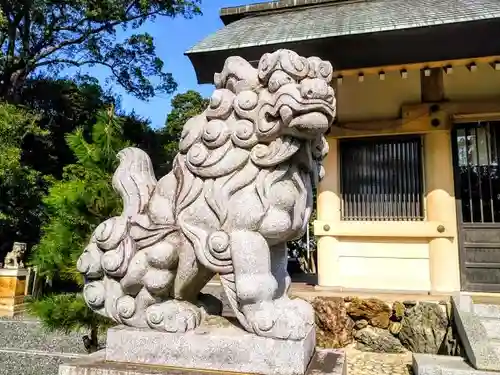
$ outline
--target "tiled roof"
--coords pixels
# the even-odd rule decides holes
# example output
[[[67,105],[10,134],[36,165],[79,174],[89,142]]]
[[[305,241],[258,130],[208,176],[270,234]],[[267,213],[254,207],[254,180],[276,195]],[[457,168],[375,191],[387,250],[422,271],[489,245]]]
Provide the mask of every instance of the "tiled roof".
[[[354,1],[335,2],[286,10],[278,10],[254,14],[231,23],[203,40],[185,53],[190,54],[213,51],[219,51],[249,47],[357,34],[406,29],[437,25],[488,19],[500,18],[500,0],[362,0]]]
[[[244,5],[222,8],[220,11],[220,16],[224,23],[226,25],[237,20],[249,15],[250,14],[264,11],[295,8],[297,7],[315,5],[324,3],[345,1],[347,0],[279,0],[277,1],[261,2]],[[357,0],[349,0],[353,2]]]

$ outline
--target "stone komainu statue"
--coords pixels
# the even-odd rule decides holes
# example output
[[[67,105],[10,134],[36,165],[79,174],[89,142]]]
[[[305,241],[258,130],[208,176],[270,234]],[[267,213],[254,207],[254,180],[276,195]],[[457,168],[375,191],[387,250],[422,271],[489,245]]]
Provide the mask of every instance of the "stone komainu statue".
[[[85,275],[84,298],[93,310],[127,326],[144,327],[171,332],[182,332],[196,328],[204,315],[197,301],[200,291],[217,272],[231,306],[242,326],[247,330],[261,336],[294,340],[303,339],[314,323],[314,312],[307,302],[287,297],[290,280],[287,270],[287,242],[305,234],[312,208],[312,185],[325,174],[321,163],[329,148],[324,136],[335,116],[335,95],[330,83],[333,71],[331,64],[316,57],[304,58],[289,50],[279,50],[261,57],[257,70],[241,57],[228,57],[221,73],[215,75],[216,88],[205,111],[185,124],[172,171],[157,182],[149,156],[137,148],[126,148],[118,153],[120,163],[113,177],[113,185],[123,199],[123,213],[100,224],[78,262],[78,270]]]
[[[27,243],[14,242],[12,249],[12,251],[8,252],[4,260],[4,268],[10,268],[15,269],[24,268],[23,258],[24,258],[27,248]]]

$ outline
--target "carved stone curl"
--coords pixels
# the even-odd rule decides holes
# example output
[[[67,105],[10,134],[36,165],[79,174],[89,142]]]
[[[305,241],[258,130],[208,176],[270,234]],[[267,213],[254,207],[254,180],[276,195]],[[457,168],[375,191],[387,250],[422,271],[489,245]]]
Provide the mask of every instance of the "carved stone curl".
[[[189,120],[184,127],[172,171],[156,181],[149,156],[137,148],[128,148],[119,152],[120,163],[113,178],[113,185],[123,199],[124,207],[122,215],[105,221],[95,231],[77,266],[87,279],[84,296],[90,308],[122,324],[180,333],[197,327],[203,318],[203,310],[197,300],[200,290],[218,272],[232,308],[242,326],[247,330],[261,336],[297,340],[304,338],[314,323],[313,310],[307,302],[286,296],[291,281],[286,271],[287,259],[286,242],[304,235],[312,208],[312,186],[325,174],[321,163],[329,148],[324,136],[335,116],[335,95],[330,83],[333,72],[331,64],[316,57],[304,58],[289,50],[279,50],[261,57],[258,69],[240,57],[228,57],[221,73],[215,75],[216,88],[204,113]]]

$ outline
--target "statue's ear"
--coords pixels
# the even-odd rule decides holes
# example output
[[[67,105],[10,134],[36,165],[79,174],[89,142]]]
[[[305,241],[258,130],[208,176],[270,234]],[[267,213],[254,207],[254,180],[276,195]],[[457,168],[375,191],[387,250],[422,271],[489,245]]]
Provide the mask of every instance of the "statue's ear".
[[[215,73],[214,76],[214,83],[217,89],[223,88],[222,81],[222,77],[221,73]]]
[[[232,56],[226,59],[222,73],[214,73],[214,82],[217,88],[226,88],[236,93],[235,90],[250,89],[256,88],[259,84],[258,74],[256,69],[246,60],[238,56]],[[240,85],[241,80],[245,84]]]

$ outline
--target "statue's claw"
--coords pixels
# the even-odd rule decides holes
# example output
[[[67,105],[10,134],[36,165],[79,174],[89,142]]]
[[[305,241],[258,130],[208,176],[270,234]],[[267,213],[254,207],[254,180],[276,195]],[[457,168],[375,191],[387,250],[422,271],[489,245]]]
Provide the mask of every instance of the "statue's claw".
[[[201,312],[199,308],[185,301],[169,300],[149,307],[146,312],[147,320],[149,326],[155,329],[170,332],[184,332],[195,329],[201,323]]]
[[[306,337],[314,325],[314,312],[311,306],[307,302],[300,299],[292,299],[284,298],[270,302],[262,302],[254,307],[251,313],[247,314],[247,318],[256,334],[260,336],[282,339],[300,340]]]

